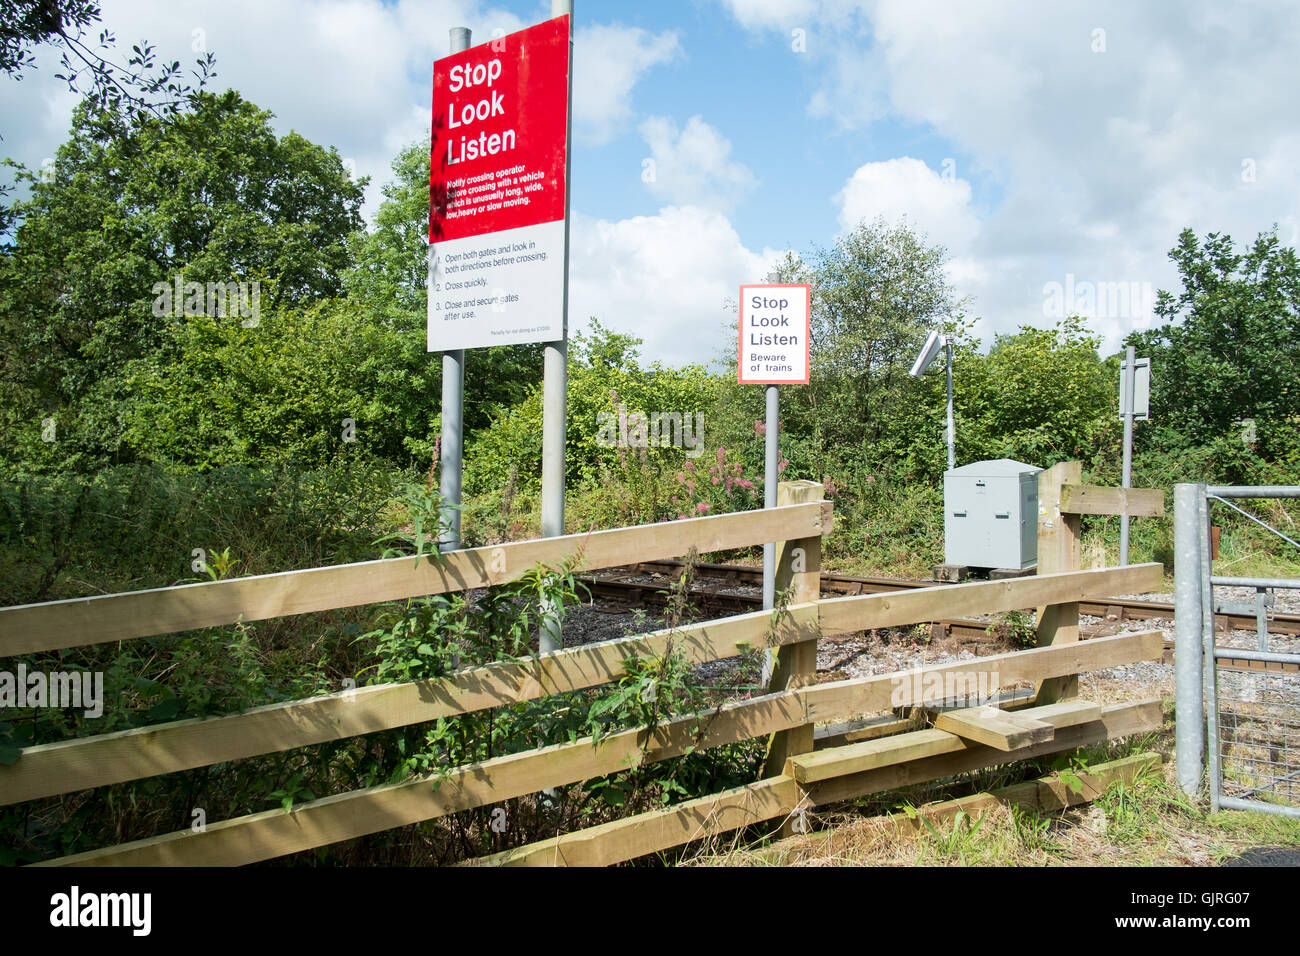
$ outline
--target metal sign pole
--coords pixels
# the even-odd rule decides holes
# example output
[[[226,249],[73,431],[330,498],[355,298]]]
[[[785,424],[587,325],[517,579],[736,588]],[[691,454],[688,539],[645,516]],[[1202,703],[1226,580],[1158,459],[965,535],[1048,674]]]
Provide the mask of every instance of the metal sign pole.
[[[741,284],[738,302],[737,380],[739,384],[764,385],[766,403],[764,491],[764,509],[772,509],[778,506],[779,466],[779,384],[808,384],[810,376],[811,311],[812,299],[811,285],[804,283],[770,283],[766,284]],[[764,543],[763,560],[763,608],[774,609],[776,598],[776,542]],[[761,681],[769,685],[774,671],[775,651],[768,651],[763,657]]]
[[[463,469],[463,423],[465,350],[444,351],[442,358],[440,460],[440,484],[442,533],[439,538],[439,551],[452,551],[460,549],[462,483]],[[450,53],[454,54],[468,49],[471,44],[471,30],[465,26],[450,29]],[[434,248],[431,244],[429,251],[429,278],[427,293],[431,296],[435,295],[434,270]]]
[[[1129,346],[1126,351],[1126,367],[1124,375],[1124,420],[1122,474],[1122,487],[1126,489],[1131,486],[1131,462],[1136,383],[1136,367],[1135,346]],[[1125,567],[1129,562],[1129,516],[1126,512],[1121,517],[1120,542],[1120,564]]]
[[[947,400],[947,442],[948,468],[951,472],[955,467],[955,427],[953,397],[953,353],[951,339],[945,335],[945,344]]]
[[[564,535],[566,434],[567,420],[567,322],[569,295],[569,240],[572,107],[573,0],[552,0],[552,18],[569,15],[569,86],[566,137],[563,309],[562,339],[544,344],[543,429],[541,527],[542,538]],[[539,649],[542,654],[557,650],[562,646],[560,615],[551,608],[544,608],[539,638]]]

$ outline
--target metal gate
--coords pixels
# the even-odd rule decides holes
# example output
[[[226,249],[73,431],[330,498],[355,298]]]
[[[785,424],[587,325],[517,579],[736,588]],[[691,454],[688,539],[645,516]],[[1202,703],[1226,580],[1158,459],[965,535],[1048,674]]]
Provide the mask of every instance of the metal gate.
[[[1204,767],[1203,755],[1207,756],[1211,809],[1253,810],[1300,817],[1300,640],[1269,633],[1268,622],[1278,591],[1300,590],[1300,579],[1272,579],[1218,576],[1212,573],[1210,507],[1223,506],[1244,516],[1300,550],[1300,543],[1229,499],[1300,498],[1300,486],[1209,486],[1202,484],[1175,485],[1175,578],[1178,772],[1181,785],[1190,795],[1200,791]],[[1254,614],[1257,626],[1249,647],[1241,637],[1216,638],[1215,614]],[[1218,599],[1216,589],[1246,589],[1249,600]]]

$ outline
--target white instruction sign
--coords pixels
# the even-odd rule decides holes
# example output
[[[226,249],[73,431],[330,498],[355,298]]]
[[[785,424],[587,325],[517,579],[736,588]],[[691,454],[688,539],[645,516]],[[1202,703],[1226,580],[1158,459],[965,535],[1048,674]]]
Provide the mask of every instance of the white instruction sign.
[[[809,376],[811,290],[808,284],[757,284],[740,286],[738,376],[739,383],[769,385],[808,384]]]

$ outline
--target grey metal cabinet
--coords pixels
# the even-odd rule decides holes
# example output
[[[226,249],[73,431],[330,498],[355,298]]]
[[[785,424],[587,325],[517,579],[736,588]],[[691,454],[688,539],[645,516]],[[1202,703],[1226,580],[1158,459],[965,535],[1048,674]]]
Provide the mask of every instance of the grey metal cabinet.
[[[1038,475],[1042,469],[1009,458],[972,463],[944,472],[944,504],[945,560],[947,564],[984,568],[1022,569],[1035,566],[1037,559]]]

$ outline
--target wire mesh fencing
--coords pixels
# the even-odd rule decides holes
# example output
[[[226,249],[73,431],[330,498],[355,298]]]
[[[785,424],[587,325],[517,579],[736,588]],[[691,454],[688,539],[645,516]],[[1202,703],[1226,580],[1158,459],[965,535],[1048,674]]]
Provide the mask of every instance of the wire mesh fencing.
[[[1233,671],[1220,668],[1217,675],[1219,714],[1219,760],[1222,802],[1249,801],[1300,809],[1300,675]]]

